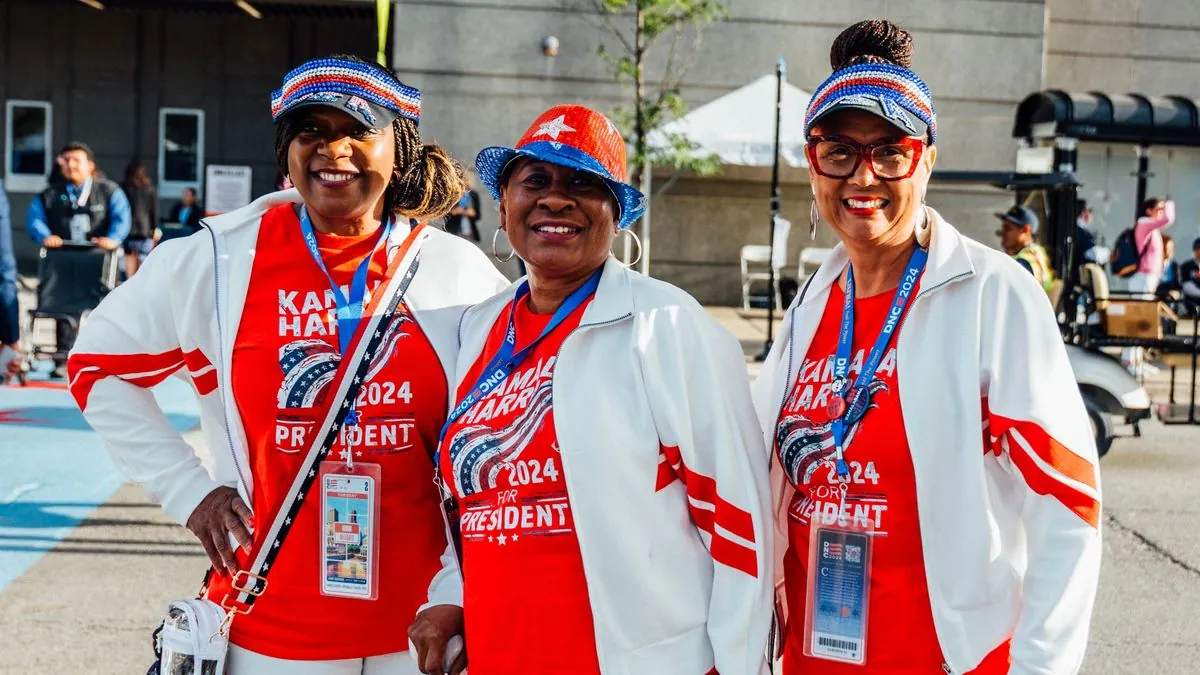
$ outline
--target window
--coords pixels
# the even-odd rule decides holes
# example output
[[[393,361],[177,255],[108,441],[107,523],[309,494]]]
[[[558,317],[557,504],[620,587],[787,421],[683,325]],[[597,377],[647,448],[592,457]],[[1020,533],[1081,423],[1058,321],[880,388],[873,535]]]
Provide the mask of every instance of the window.
[[[163,197],[179,197],[185,188],[191,187],[200,192],[203,178],[204,154],[204,111],[199,109],[161,108],[159,122],[159,149],[158,160],[159,194]]]
[[[45,188],[52,164],[51,145],[52,125],[52,105],[43,101],[10,100],[6,102],[5,150],[4,168],[5,174],[5,189],[15,192],[39,192]]]

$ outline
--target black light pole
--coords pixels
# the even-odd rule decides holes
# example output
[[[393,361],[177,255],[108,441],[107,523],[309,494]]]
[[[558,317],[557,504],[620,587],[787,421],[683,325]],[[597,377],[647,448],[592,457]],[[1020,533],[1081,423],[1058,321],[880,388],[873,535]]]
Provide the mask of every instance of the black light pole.
[[[755,357],[756,361],[764,361],[773,346],[773,325],[776,291],[776,283],[774,267],[776,224],[780,211],[780,133],[783,84],[786,77],[786,63],[782,55],[776,65],[777,87],[774,145],[774,157],[772,173],[771,199],[770,246],[768,302],[767,337],[762,352]]]

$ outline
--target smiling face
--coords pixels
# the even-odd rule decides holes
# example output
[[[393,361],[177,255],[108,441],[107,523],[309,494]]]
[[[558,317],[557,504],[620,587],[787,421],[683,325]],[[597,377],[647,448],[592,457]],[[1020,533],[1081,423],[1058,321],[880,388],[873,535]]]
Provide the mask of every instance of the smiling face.
[[[395,167],[395,134],[390,124],[382,129],[369,129],[344,112],[326,106],[307,106],[296,111],[295,127],[298,131],[288,146],[288,166],[290,179],[298,190],[308,208],[331,220],[358,219],[369,213],[381,218],[383,197]]]
[[[873,173],[866,158],[861,161],[854,174],[847,178],[832,178],[820,175],[811,165],[809,171],[815,198],[823,221],[830,225],[841,240],[849,244],[872,245],[911,235],[936,156],[936,147],[930,146],[924,149],[911,176],[893,181],[881,181]],[[843,136],[865,146],[884,140],[905,138],[906,134],[876,115],[856,110],[847,110],[834,113],[823,119],[810,130],[810,136]]]
[[[517,158],[503,185],[500,206],[500,224],[507,233],[513,249],[526,263],[532,276],[544,279],[560,278],[569,279],[585,276],[603,265],[608,256],[612,239],[616,233],[617,202],[603,180],[591,173],[528,158]]]

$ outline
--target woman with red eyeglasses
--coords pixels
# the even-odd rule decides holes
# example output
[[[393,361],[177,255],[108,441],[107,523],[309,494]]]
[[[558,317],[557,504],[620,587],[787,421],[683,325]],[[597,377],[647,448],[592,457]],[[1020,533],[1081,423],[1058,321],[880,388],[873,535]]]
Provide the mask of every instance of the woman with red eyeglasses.
[[[755,386],[755,402],[772,457],[777,593],[784,675],[976,673],[1075,673],[1082,662],[1098,578],[1100,554],[1098,460],[1085,411],[1046,295],[1029,274],[1005,255],[964,236],[924,202],[936,155],[937,121],[930,90],[910,68],[912,37],[887,21],[863,21],[839,34],[830,52],[834,73],[814,92],[804,121],[813,194],[812,233],[823,222],[842,242],[798,294]]]

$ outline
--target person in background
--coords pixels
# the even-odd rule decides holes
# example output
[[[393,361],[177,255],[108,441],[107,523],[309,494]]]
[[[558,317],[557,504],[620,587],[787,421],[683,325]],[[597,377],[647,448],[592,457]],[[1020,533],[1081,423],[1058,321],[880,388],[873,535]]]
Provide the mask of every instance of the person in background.
[[[912,69],[912,36],[893,23],[872,19],[847,28],[834,41],[829,58],[834,72],[813,93],[803,125],[814,204],[811,227],[827,227],[840,241],[793,302],[754,386],[755,401],[771,456],[783,675],[1017,674],[1072,675],[1083,661],[1098,582],[1102,549],[1098,458],[1088,417],[1053,313],[1038,283],[1003,254],[965,236],[923,202],[937,156],[938,120],[929,88]]]
[[[198,204],[197,193],[194,188],[188,187],[183,190],[179,201],[172,206],[167,221],[171,223],[177,223],[192,232],[199,230],[201,219],[204,215],[203,210]]]
[[[1163,230],[1173,224],[1175,217],[1175,202],[1152,196],[1142,203],[1142,215],[1136,222],[1134,228],[1134,244],[1139,254],[1138,270],[1128,280],[1128,291],[1149,296],[1154,295],[1162,278],[1165,267]],[[1144,361],[1144,347],[1127,347],[1122,350],[1121,361],[1136,376],[1151,376],[1158,372],[1158,368]]]
[[[481,219],[481,205],[479,193],[471,188],[461,198],[445,219],[445,228],[447,232],[460,236],[476,243],[481,241],[478,225]]]
[[[1163,235],[1163,274],[1155,292],[1156,296],[1161,300],[1170,304],[1180,299],[1181,295],[1180,265],[1174,261],[1175,248],[1174,239],[1169,235]]]
[[[1192,244],[1193,258],[1180,265],[1179,274],[1183,299],[1190,314],[1196,316],[1200,307],[1200,238],[1196,238]]]
[[[1006,212],[995,214],[1001,221],[1001,229],[995,233],[1001,238],[1001,247],[1023,267],[1032,274],[1045,291],[1049,292],[1054,279],[1054,275],[1049,256],[1044,247],[1035,241],[1039,223],[1038,217],[1031,209],[1021,206],[1014,206]]]
[[[122,188],[130,204],[130,230],[123,243],[126,277],[132,277],[139,267],[143,258],[148,256],[159,236],[157,195],[153,184],[143,163],[134,159],[126,167]]]
[[[110,251],[118,250],[131,229],[131,207],[126,195],[116,183],[97,175],[93,152],[85,143],[73,141],[63,146],[56,158],[58,175],[39,196],[31,201],[26,214],[26,230],[35,243],[47,249],[59,248],[65,243],[92,245]],[[74,344],[77,330],[67,320],[57,320],[55,368],[51,376],[57,379],[65,376],[67,355]]]
[[[9,205],[2,181],[0,179],[0,384],[19,373],[22,361],[19,343],[19,314],[17,290],[17,269],[13,250],[12,231]]]
[[[1077,215],[1075,235],[1073,239],[1072,260],[1070,274],[1070,282],[1078,285],[1080,276],[1080,268],[1087,263],[1097,263],[1104,265],[1107,261],[1107,252],[1105,248],[1097,245],[1096,233],[1093,227],[1094,215],[1092,209],[1084,199],[1078,199],[1077,204]]]
[[[1076,229],[1074,241],[1075,245],[1075,259],[1080,265],[1084,261],[1097,262],[1095,253],[1096,239],[1092,226],[1094,214],[1085,199],[1078,199],[1077,204],[1077,212]]]
[[[1175,218],[1175,202],[1153,197],[1142,202],[1142,216],[1138,218],[1134,230],[1134,243],[1140,253],[1140,258],[1137,272],[1129,278],[1129,290],[1133,292],[1153,294],[1162,278],[1165,266],[1163,229],[1171,226]]]

